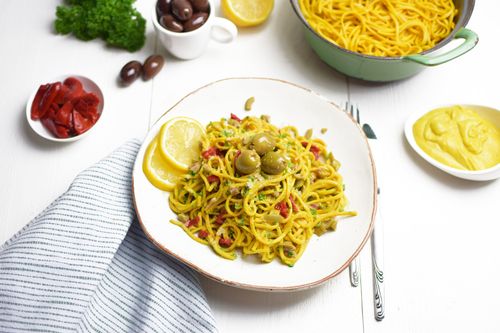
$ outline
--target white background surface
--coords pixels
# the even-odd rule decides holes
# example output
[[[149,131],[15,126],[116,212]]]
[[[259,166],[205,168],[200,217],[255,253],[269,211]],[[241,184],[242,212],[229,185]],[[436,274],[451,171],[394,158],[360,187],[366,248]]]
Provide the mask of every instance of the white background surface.
[[[154,0],[137,1],[137,7],[149,21],[147,46],[135,53],[106,48],[101,41],[81,42],[72,37],[54,35],[52,25],[58,0],[0,0],[0,61],[1,65],[0,104],[0,242],[5,241],[64,191],[78,172],[102,158],[129,138],[143,138],[152,122],[184,95],[208,82],[227,77],[252,76],[272,77],[290,81],[312,89],[339,104],[349,99],[360,107],[362,122],[370,123],[380,138],[377,163],[382,197],[380,204],[384,220],[385,252],[386,319],[380,323],[374,321],[373,316],[369,245],[362,253],[362,282],[359,288],[350,287],[347,271],[323,286],[307,291],[288,294],[270,294],[238,290],[201,278],[221,332],[336,332],[500,332],[500,259],[500,216],[497,209],[500,199],[500,181],[478,183],[457,179],[434,168],[413,153],[403,138],[403,123],[412,111],[453,103],[482,104],[500,108],[498,26],[496,19],[500,6],[498,1],[478,1],[468,27],[478,33],[481,42],[471,52],[449,63],[429,69],[410,79],[390,84],[371,84],[345,78],[321,62],[306,44],[300,24],[287,1],[277,0],[271,19],[261,27],[242,30],[235,43],[227,45],[212,43],[201,58],[191,61],[180,61],[168,56],[155,39],[149,16]],[[37,137],[27,125],[24,115],[25,103],[33,89],[57,76],[70,73],[88,76],[100,85],[105,95],[106,105],[99,127],[88,137],[67,145],[52,143]],[[116,77],[121,67],[133,58],[142,61],[155,51],[166,55],[167,65],[154,80],[146,83],[139,80],[126,89],[117,86]]]

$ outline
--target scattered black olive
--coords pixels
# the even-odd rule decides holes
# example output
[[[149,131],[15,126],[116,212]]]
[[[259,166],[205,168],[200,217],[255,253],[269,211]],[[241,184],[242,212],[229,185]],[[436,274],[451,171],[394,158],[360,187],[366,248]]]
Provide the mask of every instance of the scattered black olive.
[[[162,56],[160,55],[152,55],[146,59],[143,66],[143,78],[144,80],[148,80],[152,78],[157,75],[162,68],[164,64],[164,60]]]
[[[131,61],[129,62],[123,66],[120,72],[120,76],[121,82],[125,85],[129,85],[132,83],[141,75],[142,71],[142,66],[140,62],[136,61]]]

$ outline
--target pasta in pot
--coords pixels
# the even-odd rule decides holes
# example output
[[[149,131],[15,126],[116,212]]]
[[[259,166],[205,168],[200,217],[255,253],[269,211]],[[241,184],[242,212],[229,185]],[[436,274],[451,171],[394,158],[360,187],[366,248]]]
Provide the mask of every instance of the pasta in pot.
[[[367,55],[389,57],[394,57],[419,53],[432,48],[451,33],[455,26],[454,19],[458,12],[452,0],[299,0],[300,9],[310,26],[320,35],[331,42],[345,49]]]
[[[212,122],[206,127],[206,134],[202,141],[202,153],[199,161],[195,162],[186,176],[178,182],[169,199],[171,209],[178,214],[178,220],[170,221],[181,227],[196,241],[208,245],[218,254],[227,259],[235,259],[237,248],[245,255],[258,255],[263,262],[270,262],[277,257],[285,264],[293,266],[301,256],[314,232],[319,235],[329,230],[335,230],[338,216],[352,216],[357,213],[344,210],[347,204],[342,177],[338,172],[340,165],[331,153],[327,152],[325,143],[318,139],[311,139],[311,132],[302,137],[293,126],[278,128],[269,123],[267,117],[246,117],[241,120],[232,114],[231,119]],[[247,151],[251,151],[246,158],[242,155]],[[242,168],[242,162],[248,163]]]

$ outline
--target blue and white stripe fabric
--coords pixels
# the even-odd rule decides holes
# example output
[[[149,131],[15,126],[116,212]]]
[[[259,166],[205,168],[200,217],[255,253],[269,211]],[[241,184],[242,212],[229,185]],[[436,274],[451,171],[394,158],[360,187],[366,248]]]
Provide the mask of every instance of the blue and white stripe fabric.
[[[0,248],[0,332],[217,332],[215,322],[195,273],[172,258],[167,256],[148,241],[137,222],[131,195],[131,180],[133,163],[141,143],[135,140],[126,144],[97,164],[79,174],[68,190],[22,230]]]

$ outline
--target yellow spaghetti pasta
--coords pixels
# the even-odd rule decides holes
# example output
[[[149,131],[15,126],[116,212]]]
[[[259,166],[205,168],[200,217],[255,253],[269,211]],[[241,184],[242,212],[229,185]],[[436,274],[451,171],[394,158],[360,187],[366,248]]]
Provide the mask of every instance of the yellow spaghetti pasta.
[[[325,143],[318,139],[312,139],[309,131],[303,136],[293,127],[278,128],[270,124],[267,117],[246,117],[241,120],[232,115],[231,119],[224,119],[208,124],[202,143],[202,153],[199,160],[194,163],[187,174],[178,182],[169,199],[170,208],[178,215],[178,220],[170,221],[179,226],[195,240],[210,247],[219,255],[227,259],[235,259],[238,249],[244,255],[258,255],[263,262],[269,262],[278,257],[282,263],[293,266],[301,256],[314,232],[319,235],[329,230],[335,230],[338,216],[352,216],[357,213],[344,210],[347,204],[342,177],[338,174],[339,163],[326,149]],[[248,151],[260,161],[254,169],[243,172],[239,159]],[[280,170],[266,168],[266,158],[277,156],[284,162]],[[256,138],[264,135],[272,144],[266,152],[256,144]]]
[[[299,0],[300,9],[307,21],[314,30],[324,38],[341,47],[354,52],[375,56],[394,57],[419,53],[432,48],[451,33],[455,25],[454,19],[458,11],[455,7],[453,0]]]

